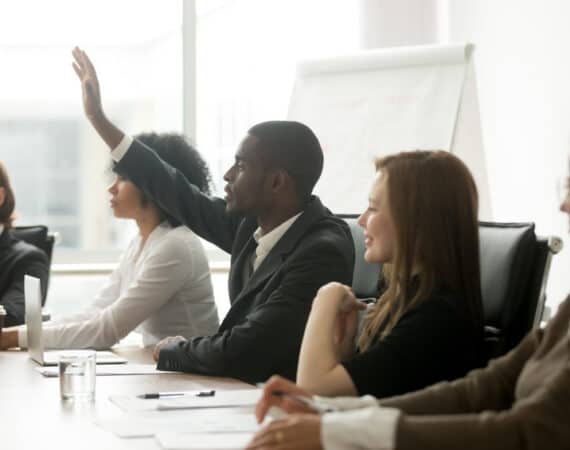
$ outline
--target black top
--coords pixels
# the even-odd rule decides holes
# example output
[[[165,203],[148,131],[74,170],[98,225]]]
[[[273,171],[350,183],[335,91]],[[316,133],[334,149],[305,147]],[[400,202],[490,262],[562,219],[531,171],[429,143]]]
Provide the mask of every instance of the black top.
[[[382,340],[377,340],[365,353],[358,353],[343,364],[353,381],[360,396],[368,394],[381,398],[411,392],[440,381],[456,379],[463,376],[470,370],[480,365],[480,352],[482,344],[482,335],[475,335],[472,326],[455,305],[462,300],[446,289],[438,289],[432,295],[402,317],[390,333]]]
[[[7,314],[4,326],[11,326],[23,324],[25,320],[24,279],[25,273],[41,279],[42,292],[44,301],[47,289],[47,281],[49,270],[47,257],[43,251],[32,245],[17,239],[10,230],[5,229],[0,235],[0,302],[6,310]]]
[[[354,259],[354,246],[347,224],[334,216],[315,196],[306,206],[303,212],[277,243],[249,279],[244,280],[244,265],[248,263],[255,245],[253,234],[258,225],[255,218],[226,214],[224,199],[205,196],[179,172],[161,160],[156,153],[136,139],[118,165],[133,182],[152,197],[159,206],[199,235],[231,254],[231,264],[228,283],[231,306],[217,333],[211,336],[199,337],[165,346],[159,354],[158,369],[200,373],[210,375],[237,377],[248,382],[264,381],[275,372],[291,379],[295,377],[301,341],[313,298],[320,286],[331,281],[351,284]]]

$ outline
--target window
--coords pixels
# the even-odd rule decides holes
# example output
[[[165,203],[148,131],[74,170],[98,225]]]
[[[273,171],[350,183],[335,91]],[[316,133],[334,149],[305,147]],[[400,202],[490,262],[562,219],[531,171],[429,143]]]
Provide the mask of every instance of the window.
[[[160,1],[156,0],[100,0],[86,11],[86,3],[70,0],[21,0],[0,5],[0,53],[4,75],[0,84],[0,158],[6,163],[16,191],[20,224],[44,223],[61,235],[55,262],[77,262],[82,256],[90,262],[115,261],[117,249],[123,249],[135,230],[132,223],[113,219],[108,203],[108,150],[83,116],[79,84],[71,68],[71,49],[77,44],[88,52],[98,71],[106,113],[127,133],[151,130],[183,132],[183,61],[182,40],[183,0]],[[195,41],[196,51],[197,133],[193,138],[210,165],[217,191],[222,193],[224,172],[231,164],[237,145],[250,126],[264,120],[285,118],[297,61],[309,57],[350,52],[357,48],[358,2],[349,0],[187,0],[186,8],[196,7]]]
[[[358,2],[350,0],[196,0],[197,38],[196,61],[197,95],[197,143],[208,159],[219,193],[223,187],[222,175],[232,163],[237,146],[251,126],[261,121],[286,118],[289,99],[291,95],[297,60],[353,52],[358,48]]]
[[[0,86],[0,157],[8,167],[17,197],[18,224],[44,223],[61,235],[60,250],[83,250],[123,248],[132,235],[132,229],[126,221],[113,220],[107,193],[109,158],[108,151],[83,116],[79,83],[71,67],[71,50],[76,44],[85,49],[94,61],[100,77],[104,104],[108,115],[127,132],[149,130],[182,132],[182,53],[181,48],[182,0],[163,2],[147,0],[100,0],[95,4],[66,0],[23,0],[16,2],[4,2],[0,7],[0,54],[3,74]]]

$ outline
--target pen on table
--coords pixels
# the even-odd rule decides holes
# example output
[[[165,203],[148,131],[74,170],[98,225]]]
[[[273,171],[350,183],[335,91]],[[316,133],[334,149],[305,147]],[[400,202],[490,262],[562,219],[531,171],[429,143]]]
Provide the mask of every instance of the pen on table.
[[[271,393],[273,396],[290,399],[296,401],[320,414],[323,414],[336,411],[334,410],[336,409],[327,405],[320,404],[312,399],[300,395],[290,394],[283,391],[277,390]]]
[[[164,392],[148,393],[137,395],[138,398],[145,399],[152,399],[167,398],[187,396],[204,397],[213,397],[215,394],[215,390],[211,390],[209,391],[203,391],[195,392],[197,391],[179,392]]]

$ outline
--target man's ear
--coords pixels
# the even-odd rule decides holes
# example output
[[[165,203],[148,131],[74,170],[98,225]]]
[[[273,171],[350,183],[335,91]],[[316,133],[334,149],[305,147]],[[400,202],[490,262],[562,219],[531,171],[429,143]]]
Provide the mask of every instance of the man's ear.
[[[275,171],[272,175],[271,182],[271,187],[274,192],[281,192],[287,188],[291,181],[289,174],[284,169],[280,169]]]
[[[5,198],[5,189],[4,187],[0,187],[0,207],[4,204]]]

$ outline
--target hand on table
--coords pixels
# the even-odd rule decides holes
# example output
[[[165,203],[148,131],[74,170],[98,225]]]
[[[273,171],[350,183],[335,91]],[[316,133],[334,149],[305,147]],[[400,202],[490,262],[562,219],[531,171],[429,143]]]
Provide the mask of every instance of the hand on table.
[[[315,411],[292,398],[281,395],[277,396],[273,393],[278,392],[295,396],[305,397],[310,399],[312,395],[292,382],[282,377],[275,375],[270,378],[263,388],[263,393],[256,406],[255,413],[258,423],[263,421],[270,407],[276,406],[288,413],[308,413],[317,414]]]
[[[19,347],[18,333],[18,329],[15,327],[9,327],[11,328],[6,328],[1,331],[0,338],[0,350],[6,350],[12,348]]]
[[[187,339],[182,336],[171,336],[163,339],[157,343],[153,351],[153,358],[155,362],[158,362],[159,356],[161,349],[168,345],[172,343],[177,342],[185,341]]]
[[[321,440],[321,417],[317,415],[299,414],[294,415],[278,420],[272,422],[257,432],[246,448],[259,450],[264,449],[300,449],[311,450],[322,449]]]

